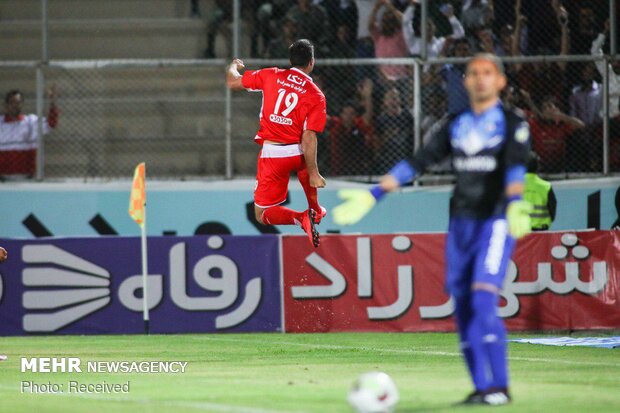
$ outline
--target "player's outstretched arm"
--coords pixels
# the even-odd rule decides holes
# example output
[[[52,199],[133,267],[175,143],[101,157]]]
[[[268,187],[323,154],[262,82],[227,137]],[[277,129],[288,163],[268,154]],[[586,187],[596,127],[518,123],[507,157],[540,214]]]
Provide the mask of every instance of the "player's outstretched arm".
[[[232,90],[236,91],[245,89],[242,83],[242,75],[238,72],[245,67],[242,60],[238,59],[234,59],[231,64],[227,66],[226,71],[226,79],[227,87]]]
[[[369,190],[365,189],[343,189],[338,192],[338,197],[344,201],[333,210],[334,222],[339,225],[351,225],[360,221],[375,205],[387,193],[395,190],[404,184],[413,180],[417,174],[416,170],[412,167],[409,161],[403,160],[391,169],[389,173],[382,177],[380,183]]]
[[[379,184],[369,190],[363,189],[348,189],[339,191],[339,197],[345,201],[333,210],[334,222],[340,225],[350,225],[359,222],[387,192],[393,191],[424,173],[428,166],[439,162],[449,155],[450,145],[449,122],[451,118],[446,118],[438,131],[433,137],[430,142],[417,152],[412,159],[399,161],[381,180]]]

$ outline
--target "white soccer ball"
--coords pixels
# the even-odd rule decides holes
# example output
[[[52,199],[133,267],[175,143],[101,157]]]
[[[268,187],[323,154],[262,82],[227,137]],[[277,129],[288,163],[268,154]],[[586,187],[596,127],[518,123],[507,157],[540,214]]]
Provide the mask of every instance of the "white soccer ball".
[[[382,372],[370,372],[361,375],[353,384],[348,395],[348,402],[356,413],[389,413],[394,412],[399,396],[397,388],[390,376]]]

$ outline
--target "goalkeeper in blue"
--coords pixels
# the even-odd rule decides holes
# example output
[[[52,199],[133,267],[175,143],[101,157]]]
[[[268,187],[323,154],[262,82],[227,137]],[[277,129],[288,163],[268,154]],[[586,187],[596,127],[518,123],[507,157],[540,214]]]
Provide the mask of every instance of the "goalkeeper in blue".
[[[454,297],[456,305],[456,320],[462,352],[475,389],[462,403],[499,405],[510,403],[506,350],[506,331],[503,322],[497,313],[499,294],[516,240],[530,232],[530,205],[523,200],[524,178],[530,146],[529,126],[520,114],[502,107],[499,94],[507,84],[502,62],[493,54],[478,54],[467,63],[464,83],[470,99],[470,108],[447,118],[432,140],[412,157],[397,163],[372,190],[346,189],[338,194],[345,201],[333,210],[334,222],[343,225],[355,224],[387,193],[394,190],[424,173],[429,166],[451,157],[456,181],[450,205],[450,218],[446,244],[446,289]]]

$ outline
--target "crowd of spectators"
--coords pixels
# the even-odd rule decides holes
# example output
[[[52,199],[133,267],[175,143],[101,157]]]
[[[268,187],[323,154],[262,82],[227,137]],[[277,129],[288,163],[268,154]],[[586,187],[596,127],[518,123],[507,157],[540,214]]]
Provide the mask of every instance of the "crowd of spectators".
[[[365,172],[382,173],[394,162],[413,151],[413,75],[411,65],[345,66],[320,66],[322,58],[399,58],[420,56],[424,47],[422,31],[426,31],[426,51],[428,58],[467,57],[479,52],[490,52],[504,57],[517,56],[600,55],[608,52],[609,24],[607,0],[562,1],[558,0],[447,0],[443,2],[429,1],[426,27],[422,27],[422,8],[420,0],[256,0],[242,2],[243,13],[251,28],[253,57],[286,58],[288,45],[296,38],[307,38],[314,42],[319,63],[313,76],[327,94],[330,122],[322,148],[325,169],[336,175],[357,175]],[[509,83],[504,95],[505,104],[523,109],[531,126],[534,148],[540,155],[542,173],[600,171],[602,167],[602,118],[603,100],[602,75],[606,69],[604,62],[550,62],[543,59],[535,63],[505,65]],[[445,115],[460,112],[468,107],[468,98],[463,86],[464,64],[426,64],[422,74],[422,131],[424,143],[432,134],[434,124]],[[620,106],[620,64],[612,63],[609,67],[611,131],[610,158],[612,167],[620,171]],[[217,2],[221,10],[212,17],[217,27],[223,15],[230,15],[231,2]],[[205,55],[212,56],[212,42]]]

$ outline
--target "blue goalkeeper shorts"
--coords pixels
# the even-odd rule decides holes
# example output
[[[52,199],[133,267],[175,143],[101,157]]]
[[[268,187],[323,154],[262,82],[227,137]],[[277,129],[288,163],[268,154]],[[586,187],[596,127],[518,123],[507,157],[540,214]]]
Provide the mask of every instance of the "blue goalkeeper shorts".
[[[502,215],[485,219],[477,219],[461,217],[454,217],[450,219],[449,230],[446,241],[446,291],[457,298],[470,293],[474,283],[484,283],[491,284],[500,289],[502,288],[508,264],[515,246],[515,240],[509,234],[507,221]]]

